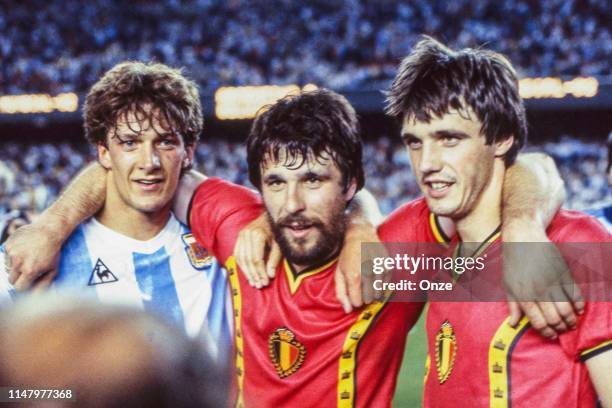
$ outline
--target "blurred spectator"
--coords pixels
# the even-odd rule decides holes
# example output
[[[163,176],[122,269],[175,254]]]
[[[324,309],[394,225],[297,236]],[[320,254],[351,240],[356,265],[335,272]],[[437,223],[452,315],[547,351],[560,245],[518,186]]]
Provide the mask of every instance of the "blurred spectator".
[[[51,406],[80,407],[161,407],[222,407],[225,400],[223,378],[199,345],[187,338],[183,333],[155,318],[140,311],[123,307],[103,305],[78,298],[47,295],[24,298],[0,313],[0,384],[9,387],[26,387],[30,389],[47,389],[70,390],[75,399],[71,402],[59,400]]]
[[[84,91],[108,68],[125,59],[154,60],[175,66],[185,66],[206,93],[222,85],[313,83],[338,90],[387,88],[387,83],[394,75],[398,61],[405,56],[420,34],[428,34],[446,41],[453,48],[475,47],[482,45],[507,55],[523,76],[546,76],[611,75],[612,41],[610,27],[612,12],[608,0],[549,0],[542,2],[528,0],[436,1],[424,0],[405,1],[352,0],[299,2],[286,0],[225,1],[219,0],[166,0],[125,2],[118,0],[93,0],[86,2],[75,0],[7,0],[0,3],[0,94]]]
[[[0,145],[0,160],[8,170],[10,180],[13,186],[0,196],[0,214],[15,210],[30,210],[40,212],[53,201],[61,190],[86,162],[95,158],[91,151],[83,151],[67,142],[55,144],[24,145],[12,144]],[[607,152],[601,144],[584,142],[566,135],[559,142],[549,142],[539,146],[532,146],[529,150],[542,151],[552,156],[556,161],[568,192],[566,204],[568,208],[581,209],[611,200],[606,175]],[[404,146],[395,140],[383,136],[375,141],[364,143],[364,163],[366,175],[366,186],[378,199],[382,212],[387,214],[404,202],[421,195],[410,168],[410,164]],[[219,139],[208,139],[200,142],[197,148],[195,168],[209,175],[218,176],[237,183],[247,185],[246,152],[242,144]],[[2,175],[0,167],[0,187]]]

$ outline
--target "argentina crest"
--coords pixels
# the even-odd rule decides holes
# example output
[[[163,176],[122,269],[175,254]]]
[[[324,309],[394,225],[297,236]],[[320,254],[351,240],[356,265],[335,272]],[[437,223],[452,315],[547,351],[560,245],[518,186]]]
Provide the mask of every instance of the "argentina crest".
[[[436,366],[439,383],[442,384],[448,379],[452,371],[457,351],[457,346],[456,337],[452,326],[448,320],[445,320],[435,338],[435,352]]]
[[[303,364],[306,354],[306,349],[295,337],[294,333],[285,327],[277,329],[269,338],[268,345],[269,356],[280,378],[284,378],[296,372]]]
[[[207,268],[212,264],[212,257],[209,253],[207,249],[200,245],[196,240],[192,233],[188,233],[181,236],[182,240],[185,245],[185,250],[187,254],[191,264],[194,268],[199,270]]]

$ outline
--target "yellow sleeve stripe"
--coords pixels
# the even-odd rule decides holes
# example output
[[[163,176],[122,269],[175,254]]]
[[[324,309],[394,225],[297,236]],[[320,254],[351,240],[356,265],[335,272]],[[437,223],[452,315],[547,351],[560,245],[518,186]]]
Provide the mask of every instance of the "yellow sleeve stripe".
[[[375,302],[367,306],[359,315],[357,319],[349,330],[343,346],[339,361],[338,381],[337,392],[337,408],[350,408],[355,407],[357,355],[357,350],[359,343],[366,334],[367,330],[374,322],[377,316],[383,308],[388,300],[388,296],[383,302]]]
[[[603,342],[596,346],[588,349],[580,353],[580,360],[585,361],[612,348],[612,340],[608,340]]]
[[[490,408],[505,408],[510,406],[511,385],[510,380],[510,365],[512,352],[515,346],[525,332],[530,326],[527,318],[524,316],[516,327],[510,326],[508,322],[511,317],[507,317],[501,324],[490,342],[488,361],[490,397],[489,404]]]
[[[239,408],[244,407],[243,389],[244,379],[243,341],[241,329],[241,294],[236,261],[234,256],[230,256],[227,260],[225,264],[228,273],[228,277],[231,289],[233,303],[234,319],[235,360],[235,365],[237,381],[238,394],[235,406]]]

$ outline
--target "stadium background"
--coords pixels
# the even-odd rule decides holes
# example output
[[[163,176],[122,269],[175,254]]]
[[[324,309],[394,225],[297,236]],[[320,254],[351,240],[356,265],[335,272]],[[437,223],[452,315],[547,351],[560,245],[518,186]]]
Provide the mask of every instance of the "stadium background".
[[[605,171],[606,157],[604,143],[612,128],[612,42],[610,26],[612,7],[608,0],[409,1],[247,1],[181,0],[120,2],[112,0],[76,1],[6,0],[0,3],[0,224],[17,209],[36,213],[45,208],[94,153],[83,139],[79,109],[85,92],[105,70],[125,59],[153,60],[180,67],[199,83],[205,114],[205,128],[197,153],[197,169],[247,185],[245,152],[241,144],[249,129],[249,110],[290,88],[225,88],[251,86],[325,86],[345,94],[356,107],[362,122],[365,145],[366,186],[378,199],[384,213],[419,194],[406,155],[397,137],[398,127],[383,114],[383,95],[401,59],[422,33],[431,35],[454,47],[486,47],[506,54],[517,68],[520,78],[532,78],[520,84],[528,109],[530,149],[546,152],[554,157],[568,188],[567,207],[581,209],[611,202]],[[412,332],[396,395],[397,406],[415,406],[420,401],[425,347],[421,325]]]

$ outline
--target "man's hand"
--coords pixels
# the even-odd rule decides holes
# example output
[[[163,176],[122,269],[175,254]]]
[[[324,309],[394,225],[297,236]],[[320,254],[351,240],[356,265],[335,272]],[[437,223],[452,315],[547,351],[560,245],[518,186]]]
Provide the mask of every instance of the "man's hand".
[[[504,231],[504,282],[509,295],[511,316],[510,325],[516,325],[521,317],[521,310],[528,318],[532,326],[544,336],[553,339],[560,333],[576,327],[577,319],[576,314],[582,314],[584,307],[584,303],[577,285],[575,285],[570,271],[558,249],[548,239],[541,229],[527,224],[516,223],[510,225],[506,225]]]
[[[346,313],[350,312],[355,308],[361,307],[364,304],[368,304],[381,295],[375,292],[370,277],[366,276],[362,279],[362,243],[377,243],[376,247],[382,247],[374,226],[366,222],[351,222],[347,230],[343,247],[341,250],[338,265],[335,272],[336,297],[343,307]]]
[[[47,288],[57,274],[57,269],[62,242],[55,231],[46,224],[37,222],[36,223],[24,226],[15,231],[5,243],[6,261],[9,273],[9,281],[19,292],[32,288]]]
[[[280,249],[274,238],[269,221],[264,213],[240,231],[234,250],[234,255],[238,265],[251,285],[258,288],[262,288],[268,285],[271,279],[274,278],[276,268],[282,259]]]

